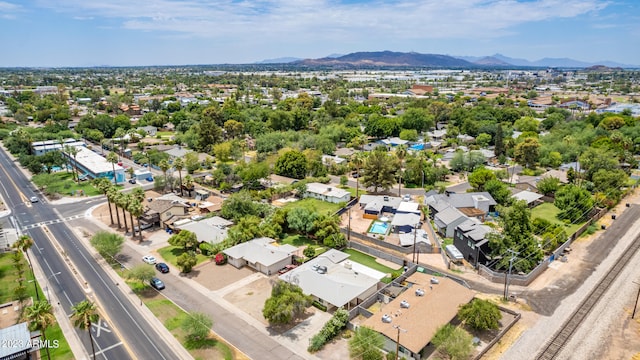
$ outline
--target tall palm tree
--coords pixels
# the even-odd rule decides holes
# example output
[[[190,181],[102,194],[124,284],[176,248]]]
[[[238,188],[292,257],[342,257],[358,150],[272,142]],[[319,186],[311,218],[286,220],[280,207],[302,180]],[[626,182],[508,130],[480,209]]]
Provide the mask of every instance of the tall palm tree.
[[[13,248],[22,251],[26,255],[30,269],[35,280],[35,276],[28,251],[34,244],[34,240],[30,236],[26,235],[21,235],[12,246]],[[35,288],[36,292],[36,297],[39,301],[39,294],[36,281],[34,281]]]
[[[92,348],[93,358],[95,360],[95,347],[92,335],[91,328],[92,324],[98,322],[100,317],[99,316],[96,305],[94,303],[87,300],[84,300],[72,306],[73,313],[71,317],[74,327],[79,329],[88,331],[91,344]]]
[[[122,157],[123,155],[125,140],[126,131],[122,128],[119,128],[115,130],[114,137],[119,138],[120,142],[120,156]]]
[[[121,228],[121,224],[119,215],[118,210],[118,205],[117,198],[120,193],[119,193],[118,189],[112,186],[108,189],[107,196],[107,198],[111,200],[109,201],[114,204],[116,207],[115,212],[118,225],[118,228]]]
[[[117,178],[115,170],[115,165],[118,161],[118,157],[116,153],[112,152],[111,152],[107,155],[106,160],[111,163],[112,163],[113,179],[115,185],[118,185],[117,180]]]
[[[398,145],[395,150],[395,154],[400,163],[399,176],[399,189],[398,196],[401,196],[402,176],[402,170],[404,162],[404,160],[407,155],[407,149],[406,145]]]
[[[79,150],[77,147],[73,146],[66,145],[64,148],[66,153],[71,157],[73,157],[74,161],[73,162],[73,170],[74,178],[77,183],[79,183],[79,177],[77,165],[76,157],[79,152]]]
[[[123,193],[119,192],[117,197],[116,198],[116,204],[121,208],[123,216],[123,220],[125,229],[125,235],[128,231],[128,227],[126,215],[126,210],[128,202],[128,194]]]
[[[184,165],[184,163],[182,159],[180,158],[176,158],[178,159],[175,159],[173,164],[175,169],[179,172],[179,177],[180,191],[180,195],[183,196],[182,181],[181,170],[183,169]]]
[[[354,154],[351,160],[351,165],[356,168],[357,177],[356,178],[356,197],[360,196],[359,195],[359,179],[361,175],[361,170],[364,164],[364,153],[360,152]]]
[[[37,301],[33,304],[25,309],[25,315],[26,319],[29,323],[29,331],[40,331],[45,344],[46,344],[46,330],[57,322],[53,313],[51,304],[47,301]],[[45,347],[48,359],[51,359],[48,345]]]
[[[115,224],[114,223],[111,205],[111,197],[108,196],[108,193],[111,187],[112,187],[110,181],[109,181],[105,178],[97,178],[93,180],[93,185],[101,192],[105,195],[108,201],[108,206],[110,215],[111,225]]]
[[[163,160],[160,161],[158,165],[163,172],[165,181],[164,188],[165,191],[168,180],[167,182],[167,172],[170,167],[168,161],[163,159]]]
[[[132,228],[133,226],[133,217],[134,217],[139,220],[138,221],[138,227],[139,239],[142,240],[142,230],[140,221],[140,217],[144,212],[144,207],[141,201],[138,200],[134,198],[130,205],[128,210],[132,217],[131,222],[132,220]],[[134,228],[133,235],[135,238],[135,230]]]
[[[191,175],[186,175],[185,178],[185,187],[187,190],[189,194],[189,197],[191,197],[191,192],[193,191],[194,187],[194,181]]]

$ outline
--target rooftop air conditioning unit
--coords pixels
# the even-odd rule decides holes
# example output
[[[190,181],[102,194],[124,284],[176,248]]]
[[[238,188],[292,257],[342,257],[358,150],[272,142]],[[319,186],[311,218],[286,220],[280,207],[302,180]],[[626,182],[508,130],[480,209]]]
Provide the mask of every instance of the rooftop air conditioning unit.
[[[431,279],[431,284],[439,284],[439,280],[437,278],[433,277]]]
[[[410,306],[410,305],[406,300],[402,300],[400,303],[400,307],[403,308],[407,308],[407,310]]]
[[[422,289],[416,289],[415,294],[417,296],[424,296],[425,294],[424,290]]]
[[[344,267],[347,269],[352,269],[352,263],[349,261],[345,261],[344,263]]]
[[[390,323],[392,322],[392,318],[387,314],[384,314],[382,317],[382,322],[385,323]]]

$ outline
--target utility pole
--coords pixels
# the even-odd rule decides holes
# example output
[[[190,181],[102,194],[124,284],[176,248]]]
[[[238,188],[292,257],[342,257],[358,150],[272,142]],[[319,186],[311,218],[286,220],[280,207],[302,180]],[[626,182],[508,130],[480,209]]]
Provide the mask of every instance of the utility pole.
[[[506,302],[508,299],[508,293],[509,279],[511,275],[512,268],[513,262],[519,253],[514,251],[515,250],[508,249],[507,251],[512,254],[510,259],[509,262],[509,267],[508,274],[506,274],[505,282],[504,299]]]
[[[635,304],[634,305],[634,309],[632,315],[632,319],[634,319],[636,312],[636,310],[638,302],[638,298],[640,298],[640,286],[639,288]],[[633,282],[634,284],[639,285],[640,285],[640,283],[634,282]]]
[[[393,325],[393,328],[397,329],[397,333],[396,350],[396,358],[394,359],[398,360],[399,358],[399,349],[400,331],[404,332],[405,333],[408,331],[402,328],[397,325]]]
[[[412,261],[415,265],[416,261],[416,254],[417,250],[416,246],[417,238],[417,229],[419,225],[419,223],[415,225],[414,229],[414,233],[413,250],[413,254]]]
[[[351,226],[351,207],[353,206],[349,206],[348,209],[348,242],[350,242]]]

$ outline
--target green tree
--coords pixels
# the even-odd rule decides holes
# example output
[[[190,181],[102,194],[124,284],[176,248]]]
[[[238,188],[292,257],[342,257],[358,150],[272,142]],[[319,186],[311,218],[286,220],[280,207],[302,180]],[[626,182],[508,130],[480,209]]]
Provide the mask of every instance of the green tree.
[[[305,156],[302,152],[295,150],[290,150],[281,155],[277,160],[274,169],[276,174],[293,178],[298,179],[302,179],[306,176],[307,168],[307,160]]]
[[[539,192],[546,195],[551,195],[555,193],[560,187],[560,181],[558,178],[554,177],[545,177],[537,182],[536,186]]]
[[[389,190],[396,182],[396,176],[399,166],[397,159],[387,155],[386,151],[377,149],[369,155],[364,164],[363,185],[366,187],[374,187],[374,192],[377,193],[378,189]]]
[[[282,324],[287,324],[304,314],[306,308],[310,306],[312,302],[311,296],[303,294],[301,288],[297,286],[278,279],[273,285],[271,296],[266,300],[262,311],[263,315],[268,322],[273,325]]]
[[[578,223],[586,219],[590,211],[594,205],[594,199],[589,191],[578,186],[570,184],[568,184],[561,187],[556,193],[554,204],[560,211],[557,216],[561,219],[566,220],[572,223]]]
[[[171,236],[168,240],[170,245],[178,247],[182,247],[185,251],[189,250],[193,250],[198,245],[198,241],[197,237],[195,233],[188,230],[181,230],[180,232]]]
[[[469,358],[473,350],[472,336],[463,329],[449,324],[439,327],[431,341],[439,353],[451,360],[461,360]]]
[[[107,190],[106,196],[109,203],[114,204],[116,207],[115,212],[118,225],[118,228],[121,228],[121,224],[119,215],[117,207],[118,206],[117,201],[119,194],[120,194],[118,190],[115,186],[110,186]]]
[[[359,326],[354,333],[348,344],[350,357],[351,359],[362,360],[382,360],[383,358],[382,348],[384,345],[384,339],[382,335],[376,331],[366,326]]]
[[[516,145],[514,152],[514,156],[516,161],[520,164],[530,169],[535,168],[537,161],[538,163],[540,144],[537,139],[532,137],[524,138],[524,141]]]
[[[201,312],[191,312],[185,317],[183,319],[180,325],[182,330],[186,333],[187,342],[195,345],[194,348],[200,347],[195,344],[197,344],[208,337],[211,331],[213,325],[213,321],[209,315]]]
[[[65,153],[66,153],[71,157],[74,159],[73,164],[73,176],[77,183],[79,183],[79,176],[77,168],[77,164],[76,157],[79,152],[79,149],[74,146],[65,145],[64,148]]]
[[[486,182],[484,186],[485,191],[487,191],[499,205],[506,206],[510,205],[513,199],[512,194],[507,184],[497,179],[493,179]]]
[[[458,317],[466,324],[477,330],[499,329],[499,322],[502,317],[502,315],[498,306],[490,301],[477,298],[459,308]]]
[[[527,273],[540,263],[543,257],[543,253],[538,242],[533,235],[533,230],[530,211],[527,205],[524,201],[515,201],[511,207],[499,207],[500,216],[500,224],[503,232],[493,232],[487,235],[492,258],[499,259],[495,265],[495,269],[507,269],[509,266],[510,254],[508,250],[514,251],[518,254],[513,263],[513,268],[517,272],[523,272]]]
[[[145,285],[155,276],[155,272],[154,268],[149,266],[145,264],[141,264],[133,267],[126,275],[127,278],[138,281],[142,284]]]
[[[251,215],[259,217],[264,217],[268,212],[268,205],[253,201],[249,192],[245,191],[242,191],[231,195],[226,199],[224,201],[221,208],[221,216],[227,219],[231,219],[236,222],[246,216]]]
[[[479,167],[474,170],[468,177],[468,181],[475,191],[481,192],[485,191],[485,185],[488,181],[492,180],[496,180],[497,178],[494,172],[484,167]]]
[[[47,343],[46,330],[57,322],[53,313],[51,304],[45,300],[37,301],[32,305],[25,309],[25,317],[29,324],[29,331],[39,331],[42,335],[44,342]],[[45,346],[48,360],[50,357],[49,347]]]
[[[121,251],[125,238],[117,234],[104,231],[99,231],[91,238],[90,243],[103,257],[109,261],[110,261]]]
[[[181,270],[182,273],[187,273],[191,272],[192,268],[197,264],[197,260],[196,255],[194,252],[190,251],[182,253],[178,258],[177,257],[176,263]]]
[[[402,127],[405,129],[414,129],[418,132],[422,132],[427,130],[435,125],[434,117],[425,109],[419,108],[409,108],[401,115]]]
[[[93,339],[91,328],[93,323],[98,323],[100,318],[97,312],[97,308],[95,304],[87,300],[84,300],[72,306],[72,313],[71,317],[74,327],[75,327],[81,330],[85,330],[88,332],[93,354],[93,359],[96,359],[95,349],[95,345]]]
[[[401,196],[401,190],[403,175],[404,160],[406,157],[408,153],[406,145],[398,145],[395,150],[395,155],[398,160],[399,164],[398,172],[398,176],[399,182],[398,180],[399,187],[398,196]]]
[[[356,182],[356,197],[359,197],[359,180],[362,174],[361,175],[361,170],[365,163],[366,157],[365,153],[361,152],[357,152],[359,153],[354,154],[351,159],[350,162],[352,167],[356,169],[356,175],[357,173]]]
[[[314,223],[318,216],[318,214],[313,210],[309,209],[305,207],[295,207],[287,212],[287,223],[289,228],[293,230],[298,231],[305,234],[309,234],[314,228]]]
[[[504,135],[502,127],[500,124],[497,124],[495,136],[494,134],[494,151],[495,155],[499,157],[500,156],[505,154],[506,152],[504,141]]]
[[[167,178],[167,172],[170,167],[170,165],[168,161],[164,159],[159,162],[159,166],[162,171],[164,175],[165,181],[165,186],[168,181]]]

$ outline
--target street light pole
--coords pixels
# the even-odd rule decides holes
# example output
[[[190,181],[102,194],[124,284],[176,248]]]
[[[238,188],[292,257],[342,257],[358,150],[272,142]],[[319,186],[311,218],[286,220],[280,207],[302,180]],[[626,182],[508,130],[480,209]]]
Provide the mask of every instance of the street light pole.
[[[350,242],[351,226],[351,206],[349,206],[348,209],[348,242]]]

